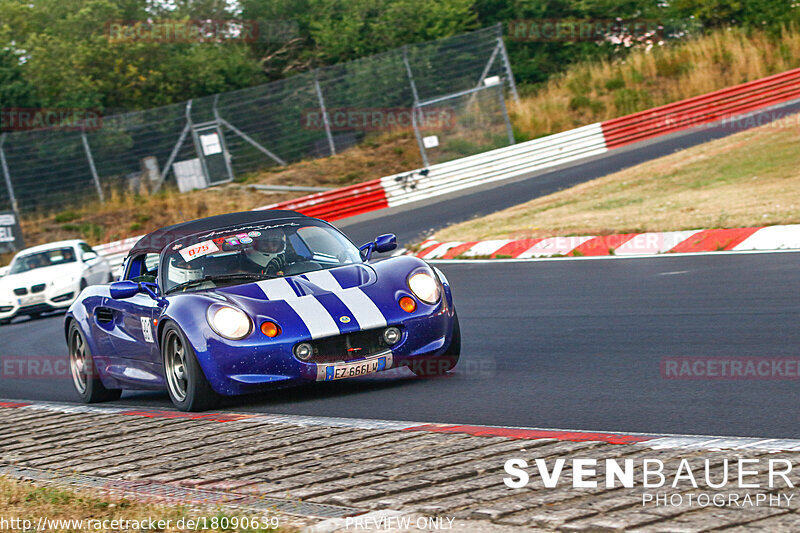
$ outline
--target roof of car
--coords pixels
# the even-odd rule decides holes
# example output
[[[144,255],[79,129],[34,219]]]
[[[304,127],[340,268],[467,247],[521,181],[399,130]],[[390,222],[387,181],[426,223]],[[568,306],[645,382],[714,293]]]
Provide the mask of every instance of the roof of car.
[[[23,255],[66,247],[73,247],[86,241],[78,239],[73,239],[69,240],[65,240],[38,245],[20,250],[16,255]]]
[[[290,219],[307,218],[306,215],[293,211],[283,210],[265,210],[261,211],[248,211],[231,213],[193,220],[161,228],[142,237],[129,252],[129,257],[146,253],[160,253],[169,244],[181,238],[206,231],[232,226]]]

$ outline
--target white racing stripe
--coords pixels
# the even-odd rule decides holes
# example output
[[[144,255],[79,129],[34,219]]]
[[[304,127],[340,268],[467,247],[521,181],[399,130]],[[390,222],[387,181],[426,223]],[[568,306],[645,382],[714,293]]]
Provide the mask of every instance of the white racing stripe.
[[[321,303],[312,295],[299,297],[286,279],[279,278],[256,282],[269,300],[283,300],[287,302],[303,321],[311,334],[312,339],[335,335],[340,333],[337,323]]]
[[[304,274],[308,280],[323,289],[334,293],[350,311],[363,330],[387,326],[386,319],[372,299],[358,287],[343,289],[340,284],[330,272],[323,270]]]

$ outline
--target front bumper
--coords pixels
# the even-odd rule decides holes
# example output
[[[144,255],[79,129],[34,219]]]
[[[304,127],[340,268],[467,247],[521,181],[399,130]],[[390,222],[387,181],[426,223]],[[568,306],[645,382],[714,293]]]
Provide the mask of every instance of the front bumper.
[[[0,302],[0,320],[7,320],[22,315],[32,315],[51,311],[62,310],[66,310],[77,298],[80,292],[78,287],[72,288],[64,288],[57,290],[48,289],[41,293],[16,297],[10,301]]]
[[[362,373],[357,369],[354,375],[331,375],[331,363],[304,363],[295,358],[292,351],[295,344],[309,340],[298,338],[287,338],[280,341],[261,342],[256,344],[209,339],[206,351],[197,351],[198,359],[210,384],[215,391],[224,395],[238,395],[313,382],[354,377]],[[360,363],[372,373],[406,365],[419,358],[443,355],[449,346],[453,330],[454,316],[452,308],[440,305],[432,312],[410,318],[398,323],[389,323],[386,327],[395,326],[400,328],[403,334],[401,340],[385,351],[371,354],[364,358],[348,358],[344,364],[358,367]]]

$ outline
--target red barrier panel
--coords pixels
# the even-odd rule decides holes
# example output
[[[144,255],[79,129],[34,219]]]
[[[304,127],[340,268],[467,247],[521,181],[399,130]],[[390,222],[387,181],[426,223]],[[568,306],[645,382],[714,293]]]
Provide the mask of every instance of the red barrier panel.
[[[800,98],[800,69],[794,69],[789,71],[703,95],[603,122],[602,127],[607,147],[614,148],[696,126],[743,114],[794,99]]]
[[[330,221],[352,216],[371,211],[388,207],[388,203],[385,191],[378,179],[334,190],[315,194],[297,199],[285,201],[268,207],[268,209],[285,209],[297,211],[310,216]]]

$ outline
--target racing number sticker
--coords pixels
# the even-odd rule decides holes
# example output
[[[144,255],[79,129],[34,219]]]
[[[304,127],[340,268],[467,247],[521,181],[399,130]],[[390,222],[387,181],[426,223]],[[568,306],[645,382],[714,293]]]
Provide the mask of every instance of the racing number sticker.
[[[144,340],[149,343],[153,343],[154,341],[151,325],[150,319],[147,317],[140,317],[140,321],[141,323]]]
[[[184,260],[188,262],[203,256],[219,251],[219,249],[213,240],[207,240],[181,250],[180,253]]]

